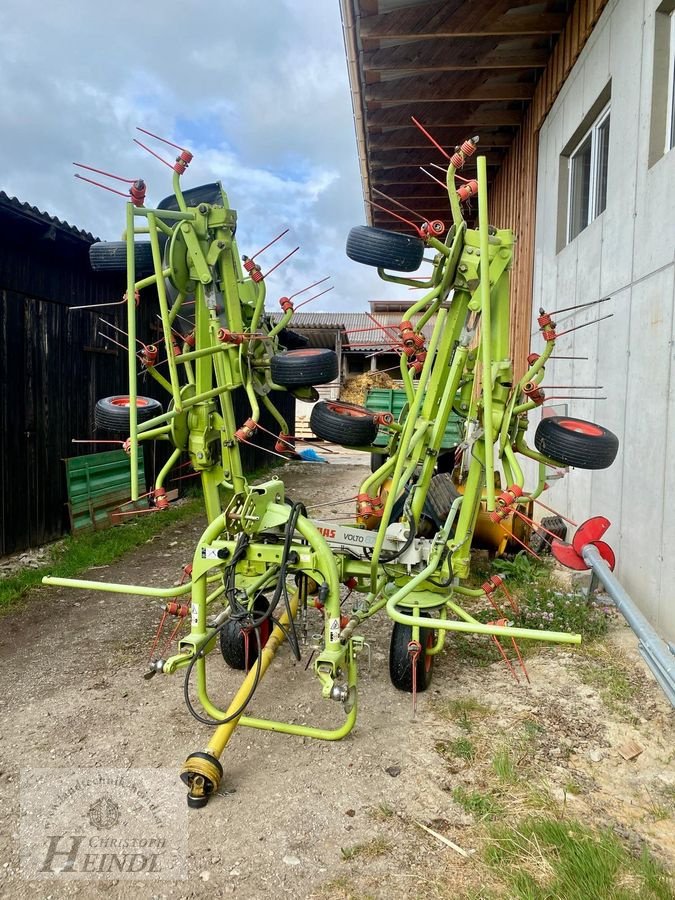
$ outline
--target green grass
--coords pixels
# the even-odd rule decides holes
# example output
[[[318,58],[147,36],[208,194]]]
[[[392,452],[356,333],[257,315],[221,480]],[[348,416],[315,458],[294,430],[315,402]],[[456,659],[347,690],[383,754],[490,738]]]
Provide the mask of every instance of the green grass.
[[[539,563],[524,550],[514,555],[512,559],[501,558],[495,559],[493,566],[495,570],[501,574],[508,576],[508,585],[519,586],[529,585],[535,582],[541,583],[550,580],[551,566]]]
[[[474,745],[468,738],[461,737],[449,743],[448,749],[452,755],[470,762],[474,760],[476,753]]]
[[[503,811],[501,805],[494,796],[478,791],[468,791],[462,786],[458,786],[452,790],[452,798],[465,812],[473,814],[478,819],[493,819],[501,815]]]
[[[344,860],[351,860],[356,858],[373,859],[387,854],[393,849],[391,843],[387,840],[383,838],[374,838],[373,840],[363,843],[341,848],[341,855]]]
[[[435,712],[443,718],[451,720],[468,733],[472,732],[475,722],[491,714],[494,709],[490,706],[483,704],[471,697],[465,697],[440,702],[435,705]]]
[[[39,568],[25,570],[0,580],[0,612],[6,612],[18,603],[27,591],[40,585],[42,577],[46,575],[67,578],[76,577],[91,567],[108,565],[130,550],[134,549],[169,526],[181,523],[194,518],[203,510],[203,501],[199,498],[192,498],[161,513],[142,515],[105,530],[76,536],[68,536],[60,542],[51,560]]]
[[[547,819],[527,820],[516,827],[493,827],[491,841],[485,851],[485,861],[508,883],[508,896],[517,900],[652,900],[674,900],[673,887],[667,872],[645,849],[639,859],[635,859],[610,830],[595,831],[577,822]]]
[[[516,766],[507,748],[502,748],[493,755],[492,766],[493,770],[500,782],[507,784],[515,784],[518,780],[518,775]]]
[[[368,815],[377,821],[385,821],[391,819],[395,814],[395,809],[385,802],[381,802],[377,807],[373,807],[368,810]]]

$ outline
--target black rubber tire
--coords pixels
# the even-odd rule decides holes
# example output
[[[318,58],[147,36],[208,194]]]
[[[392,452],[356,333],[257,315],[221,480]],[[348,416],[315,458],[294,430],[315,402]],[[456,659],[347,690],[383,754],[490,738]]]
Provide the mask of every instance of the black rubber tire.
[[[359,447],[365,447],[371,445],[378,435],[378,426],[375,422],[373,412],[363,407],[339,401],[322,401],[315,404],[310,415],[310,427],[314,434],[321,439],[344,446]]]
[[[354,261],[379,268],[405,272],[412,272],[417,270],[421,264],[424,251],[424,242],[417,237],[366,226],[356,226],[350,230],[346,244],[346,255]]]
[[[248,639],[248,650],[246,654],[246,645],[240,622],[236,620],[228,620],[220,632],[219,643],[221,653],[226,664],[231,668],[239,670],[250,670],[257,660],[258,654],[258,644],[255,634],[250,633]],[[272,623],[268,618],[259,626],[260,646],[263,649],[272,630]],[[254,602],[253,607],[254,613],[261,614],[267,611],[269,604],[264,596],[258,595]]]
[[[127,245],[123,240],[116,242],[99,242],[91,244],[89,248],[89,258],[92,269],[97,272],[126,271],[127,267]],[[135,274],[137,279],[154,273],[151,245],[148,241],[134,243],[135,261]]]
[[[289,351],[292,350],[302,349],[308,346],[309,340],[307,336],[296,332],[286,328],[279,331],[278,338],[279,345]]]
[[[273,356],[270,362],[272,381],[277,385],[289,387],[304,386],[330,383],[338,377],[339,367],[337,355],[333,350],[317,348],[305,348],[288,351],[284,354]]]
[[[389,656],[389,671],[391,682],[396,689],[410,693],[413,689],[413,669],[408,649],[412,634],[412,626],[394,622],[391,638]],[[426,650],[435,644],[435,632],[433,628],[425,629],[420,629],[420,642],[423,648],[416,662],[417,669],[416,686],[417,692],[423,692],[430,686],[433,674],[433,668],[435,656],[429,656]],[[425,618],[430,618],[423,610],[420,615]]]
[[[371,472],[375,472],[383,465],[388,458],[388,455],[378,452],[371,452],[370,457],[370,466]]]
[[[130,426],[130,409],[127,395],[116,395],[98,401],[95,408],[95,424],[97,428],[111,432],[128,434]],[[138,396],[137,401],[137,422],[143,422],[153,418],[163,412],[162,405],[155,399]]]
[[[455,456],[456,452],[456,448],[452,448],[439,452],[436,464],[436,472],[440,474],[448,473],[452,473],[456,466]]]
[[[188,207],[196,207],[203,203],[210,205],[223,206],[222,187],[221,182],[214,182],[194,187],[183,191],[183,197]],[[159,203],[157,208],[165,210],[178,211],[179,207],[175,194],[171,194],[166,197]]]
[[[578,468],[593,470],[609,468],[616,457],[619,445],[618,437],[604,427],[585,420],[568,417],[555,417],[542,418],[535,433],[534,443],[538,450],[555,461]]]

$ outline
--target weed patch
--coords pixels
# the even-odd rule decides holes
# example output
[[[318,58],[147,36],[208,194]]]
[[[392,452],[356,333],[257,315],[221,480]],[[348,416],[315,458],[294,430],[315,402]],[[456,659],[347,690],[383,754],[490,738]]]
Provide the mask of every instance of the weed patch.
[[[468,791],[462,786],[458,786],[452,790],[452,798],[465,812],[473,814],[478,819],[493,819],[501,815],[503,811],[501,805],[493,795],[484,793],[477,791]]]
[[[108,565],[128,551],[134,549],[169,526],[191,520],[203,510],[203,502],[195,497],[160,513],[142,516],[105,530],[76,536],[69,536],[64,539],[50,561],[40,568],[25,570],[0,581],[0,611],[5,612],[15,605],[27,591],[40,585],[43,575],[71,578],[94,566]]]
[[[344,860],[350,860],[358,858],[367,859],[372,859],[387,854],[392,850],[392,846],[390,842],[383,838],[375,838],[373,840],[363,843],[341,848],[341,855]]]
[[[597,832],[579,823],[547,819],[527,820],[516,827],[494,827],[485,854],[486,863],[499,872],[508,884],[508,896],[525,900],[601,900],[630,900],[637,897],[647,900],[672,900],[674,895],[668,873],[645,849],[639,859],[634,859],[613,833],[607,830]]]
[[[441,717],[454,722],[461,728],[468,733],[472,732],[475,723],[490,715],[493,711],[492,707],[481,703],[471,697],[451,699],[435,705],[435,712]]]
[[[495,753],[492,762],[492,768],[499,781],[505,784],[515,784],[518,780],[518,775],[514,761],[508,749],[502,748]]]

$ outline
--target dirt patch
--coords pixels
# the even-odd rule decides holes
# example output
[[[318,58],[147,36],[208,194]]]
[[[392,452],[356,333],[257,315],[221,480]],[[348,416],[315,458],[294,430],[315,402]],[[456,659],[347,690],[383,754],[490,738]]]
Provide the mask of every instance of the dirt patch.
[[[546,649],[527,660],[532,685],[516,686],[502,661],[478,668],[469,664],[454,638],[439,659],[431,688],[419,698],[417,716],[413,720],[410,698],[389,685],[387,666],[390,624],[380,615],[362,629],[371,649],[371,669],[361,663],[359,723],[350,737],[334,745],[240,728],[223,756],[224,775],[220,792],[203,811],[190,811],[184,844],[190,875],[186,881],[133,885],[133,897],[323,897],[450,898],[491,881],[478,852],[463,857],[418,826],[421,822],[468,851],[481,849],[484,834],[480,798],[491,798],[495,812],[511,821],[537,810],[614,828],[636,851],[644,841],[667,863],[675,864],[675,787],[673,714],[636,653],[632,632],[616,620],[602,649]],[[0,715],[0,893],[20,900],[35,896],[98,898],[129,897],[130,882],[25,882],[19,877],[19,775],[21,767],[165,767],[176,774],[176,791],[184,793],[177,774],[187,754],[204,746],[210,731],[190,718],[182,702],[182,677],[142,679],[159,614],[157,600],[53,589],[37,592],[24,608],[4,618],[0,642],[6,701]],[[304,669],[309,647],[298,664],[284,647],[254,699],[253,713],[317,724],[335,722],[341,711],[321,698],[314,674]],[[178,581],[204,524],[197,520],[154,537],[118,563],[86,575],[96,580],[163,585]],[[281,473],[290,496],[319,505],[321,518],[336,518],[349,507],[334,502],[353,495],[368,470],[358,455],[341,457],[342,465],[288,464]],[[210,662],[214,695],[224,703],[241,682],[215,655]],[[609,660],[625,678],[618,695],[601,675]],[[627,763],[617,750],[630,738],[645,749],[636,759]],[[504,748],[511,755],[511,767],[494,762]],[[318,613],[308,631],[319,631]]]

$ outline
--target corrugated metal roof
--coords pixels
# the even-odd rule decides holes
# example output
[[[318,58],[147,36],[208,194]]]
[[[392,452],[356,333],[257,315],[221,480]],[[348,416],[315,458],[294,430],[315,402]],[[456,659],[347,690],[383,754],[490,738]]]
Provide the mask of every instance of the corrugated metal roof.
[[[312,347],[334,347],[336,334],[340,332],[343,349],[348,352],[365,352],[395,349],[400,341],[398,330],[402,317],[401,312],[382,312],[372,317],[364,312],[347,312],[343,313],[321,312],[300,312],[293,316],[289,328],[307,336]],[[434,318],[423,327],[423,332],[428,341],[433,329]],[[281,313],[272,313],[270,317],[276,323],[281,317]],[[413,316],[413,322],[418,320],[420,316]]]
[[[99,239],[89,232],[78,228],[27,203],[21,202],[18,198],[7,195],[4,191],[0,191],[0,209],[7,210],[23,218],[48,224],[89,243],[95,242]]]

